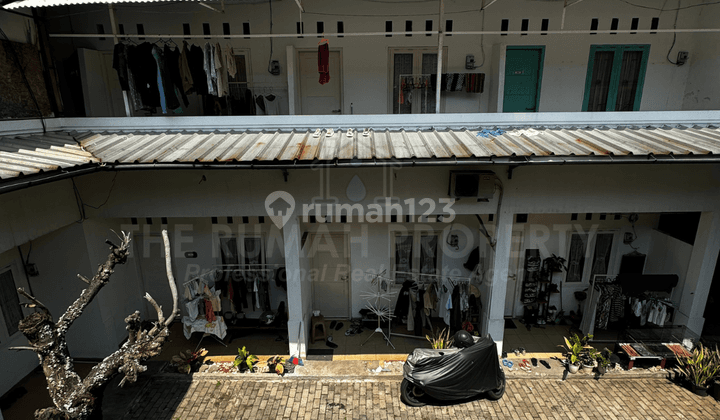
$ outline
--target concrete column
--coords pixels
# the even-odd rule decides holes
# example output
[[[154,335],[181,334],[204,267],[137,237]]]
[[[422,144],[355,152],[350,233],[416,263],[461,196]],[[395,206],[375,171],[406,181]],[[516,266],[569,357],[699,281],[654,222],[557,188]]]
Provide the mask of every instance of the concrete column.
[[[304,281],[306,273],[303,267],[301,243],[301,232],[298,217],[292,216],[283,227],[283,232],[285,255],[285,264],[287,276],[288,322],[289,351],[291,355],[298,356],[302,358],[306,357],[307,341],[306,311],[304,303],[303,294],[310,295],[309,283]],[[305,283],[309,287],[304,287]]]
[[[687,325],[688,329],[699,335],[702,331],[704,320],[703,314],[706,304],[720,248],[720,212],[702,212],[692,252],[679,307],[674,319],[674,324],[681,325]]]
[[[489,308],[486,327],[483,332],[489,333],[498,344],[498,351],[502,351],[502,344],[504,333],[504,310],[508,271],[511,251],[512,233],[512,212],[501,211],[498,217],[496,228],[496,239],[495,250],[493,258],[493,274],[491,278],[490,291]]]

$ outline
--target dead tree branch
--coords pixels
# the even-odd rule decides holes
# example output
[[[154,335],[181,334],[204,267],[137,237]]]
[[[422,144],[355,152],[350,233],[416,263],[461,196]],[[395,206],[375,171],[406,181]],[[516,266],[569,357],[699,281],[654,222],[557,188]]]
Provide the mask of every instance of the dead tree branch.
[[[173,300],[173,312],[167,319],[163,316],[161,307],[147,294],[146,297],[156,309],[159,321],[148,331],[141,328],[142,322],[138,310],[126,318],[128,338],[121,348],[114,352],[93,368],[85,378],[81,379],[74,370],[67,346],[65,335],[72,324],[83,312],[104,285],[108,283],[116,265],[125,263],[129,252],[130,236],[122,231],[120,246],[106,240],[111,247],[111,252],[104,263],[100,265],[96,274],[89,280],[78,274],[79,279],[88,282],[88,287],[82,291],[80,297],[72,303],[55,324],[48,309],[40,302],[20,288],[18,292],[32,302],[35,307],[43,311],[30,314],[20,322],[19,329],[28,339],[30,346],[13,348],[17,350],[32,350],[37,353],[48,383],[48,390],[55,406],[36,411],[35,420],[54,419],[86,419],[99,408],[96,404],[96,395],[111,378],[118,373],[122,373],[124,377],[121,382],[121,386],[128,382],[134,382],[139,374],[147,369],[141,362],[160,353],[169,333],[168,327],[176,314],[178,305],[177,290],[171,268],[169,241],[166,231],[163,231],[165,250],[167,274]]]

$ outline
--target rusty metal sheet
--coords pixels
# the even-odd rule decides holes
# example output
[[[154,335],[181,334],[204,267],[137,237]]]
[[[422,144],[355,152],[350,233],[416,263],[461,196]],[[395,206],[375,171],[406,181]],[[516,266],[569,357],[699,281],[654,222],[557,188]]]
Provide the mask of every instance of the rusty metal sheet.
[[[279,161],[293,161],[299,158],[302,153],[306,140],[310,136],[310,132],[305,131],[303,132],[293,132],[292,136],[288,141],[282,153],[279,157]]]
[[[310,132],[300,153],[298,157],[299,160],[308,161],[314,160],[319,153],[319,148],[321,139],[321,135],[316,136],[314,132]]]
[[[207,155],[202,161],[209,162],[216,160],[221,162],[235,160],[244,153],[247,148],[252,146],[259,133],[242,132],[244,133],[233,133],[222,140],[212,154]]]
[[[292,138],[292,133],[284,132],[278,132],[277,136],[275,137],[273,141],[268,143],[265,149],[259,154],[255,158],[256,160],[261,161],[272,161],[277,160],[278,156],[281,154],[288,142]]]
[[[280,134],[277,132],[269,132],[257,136],[255,140],[242,154],[237,156],[236,159],[239,161],[249,161],[258,160],[257,156],[261,155],[276,139]]]

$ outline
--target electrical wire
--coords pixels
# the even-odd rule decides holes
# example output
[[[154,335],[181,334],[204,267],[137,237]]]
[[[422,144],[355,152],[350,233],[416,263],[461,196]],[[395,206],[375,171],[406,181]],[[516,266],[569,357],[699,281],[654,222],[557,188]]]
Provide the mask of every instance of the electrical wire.
[[[674,62],[670,59],[670,54],[672,51],[674,47],[676,42],[677,34],[675,31],[673,34],[673,40],[669,50],[668,51],[666,58],[668,62],[677,66],[683,65],[684,63],[681,64],[677,62],[678,61]],[[678,9],[676,9],[676,14],[674,22],[673,29],[676,29],[679,12],[679,6],[682,0],[678,0]]]
[[[7,36],[0,26],[0,33],[7,43],[12,57],[15,64],[20,72],[24,82],[37,109],[42,126],[44,135],[46,132],[46,126],[41,108],[27,78],[26,73],[15,50],[13,43]]]
[[[623,3],[636,7],[646,9],[662,11],[676,11],[688,9],[698,7],[714,5],[720,4],[720,1],[715,1],[707,3],[703,3],[697,4],[681,7],[678,4],[678,7],[674,9],[666,9],[664,10],[659,8],[648,6],[638,5],[626,0],[619,0]]]
[[[80,215],[80,219],[75,222],[80,223],[87,219],[85,211],[85,207],[89,207],[97,210],[104,206],[108,201],[111,195],[112,191],[114,187],[118,172],[116,172],[111,183],[111,186],[105,199],[100,205],[96,206],[91,205],[85,203],[78,188],[77,187],[74,178],[75,177],[71,178],[73,189]]]
[[[269,38],[270,42],[270,55],[268,65],[268,71],[271,75],[272,73],[272,69],[273,47],[273,38],[271,37]],[[272,4],[272,0],[269,0],[270,20],[270,34],[274,33],[273,32],[273,17]]]

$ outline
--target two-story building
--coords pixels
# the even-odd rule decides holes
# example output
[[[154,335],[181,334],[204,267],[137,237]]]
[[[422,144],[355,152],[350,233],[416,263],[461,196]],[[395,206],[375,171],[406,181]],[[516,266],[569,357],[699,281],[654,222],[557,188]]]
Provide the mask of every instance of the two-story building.
[[[645,326],[674,326],[693,338],[704,332],[706,302],[718,299],[712,280],[720,248],[720,130],[718,4],[697,0],[672,2],[632,1],[449,0],[417,1],[242,0],[169,2],[24,0],[4,3],[0,26],[5,34],[0,59],[6,86],[0,97],[0,259],[0,350],[8,372],[0,382],[3,393],[38,364],[33,354],[6,350],[24,342],[16,323],[30,309],[22,308],[14,288],[25,287],[58,315],[83,289],[75,274],[89,275],[106,254],[103,241],[111,229],[133,231],[134,254],[71,330],[67,339],[74,357],[102,358],[125,339],[124,317],[139,308],[150,318],[153,312],[142,297],[147,290],[167,309],[169,303],[159,231],[170,231],[178,288],[202,273],[221,271],[220,283],[236,285],[219,312],[253,318],[287,303],[289,354],[306,355],[314,309],[339,321],[359,317],[373,288],[372,272],[387,278],[390,292],[400,292],[405,280],[435,286],[436,299],[428,309],[430,318],[468,319],[472,313],[447,308],[454,290],[468,289],[479,301],[476,327],[504,346],[506,318],[540,319],[539,326],[568,317],[588,333],[614,328],[619,313],[607,310],[606,280],[626,276],[619,295],[665,305],[666,316]],[[538,282],[533,273],[553,254],[566,259],[564,270]],[[392,333],[414,334],[402,321],[415,315],[410,308],[393,319]],[[384,305],[394,311],[398,304],[396,295]]]

